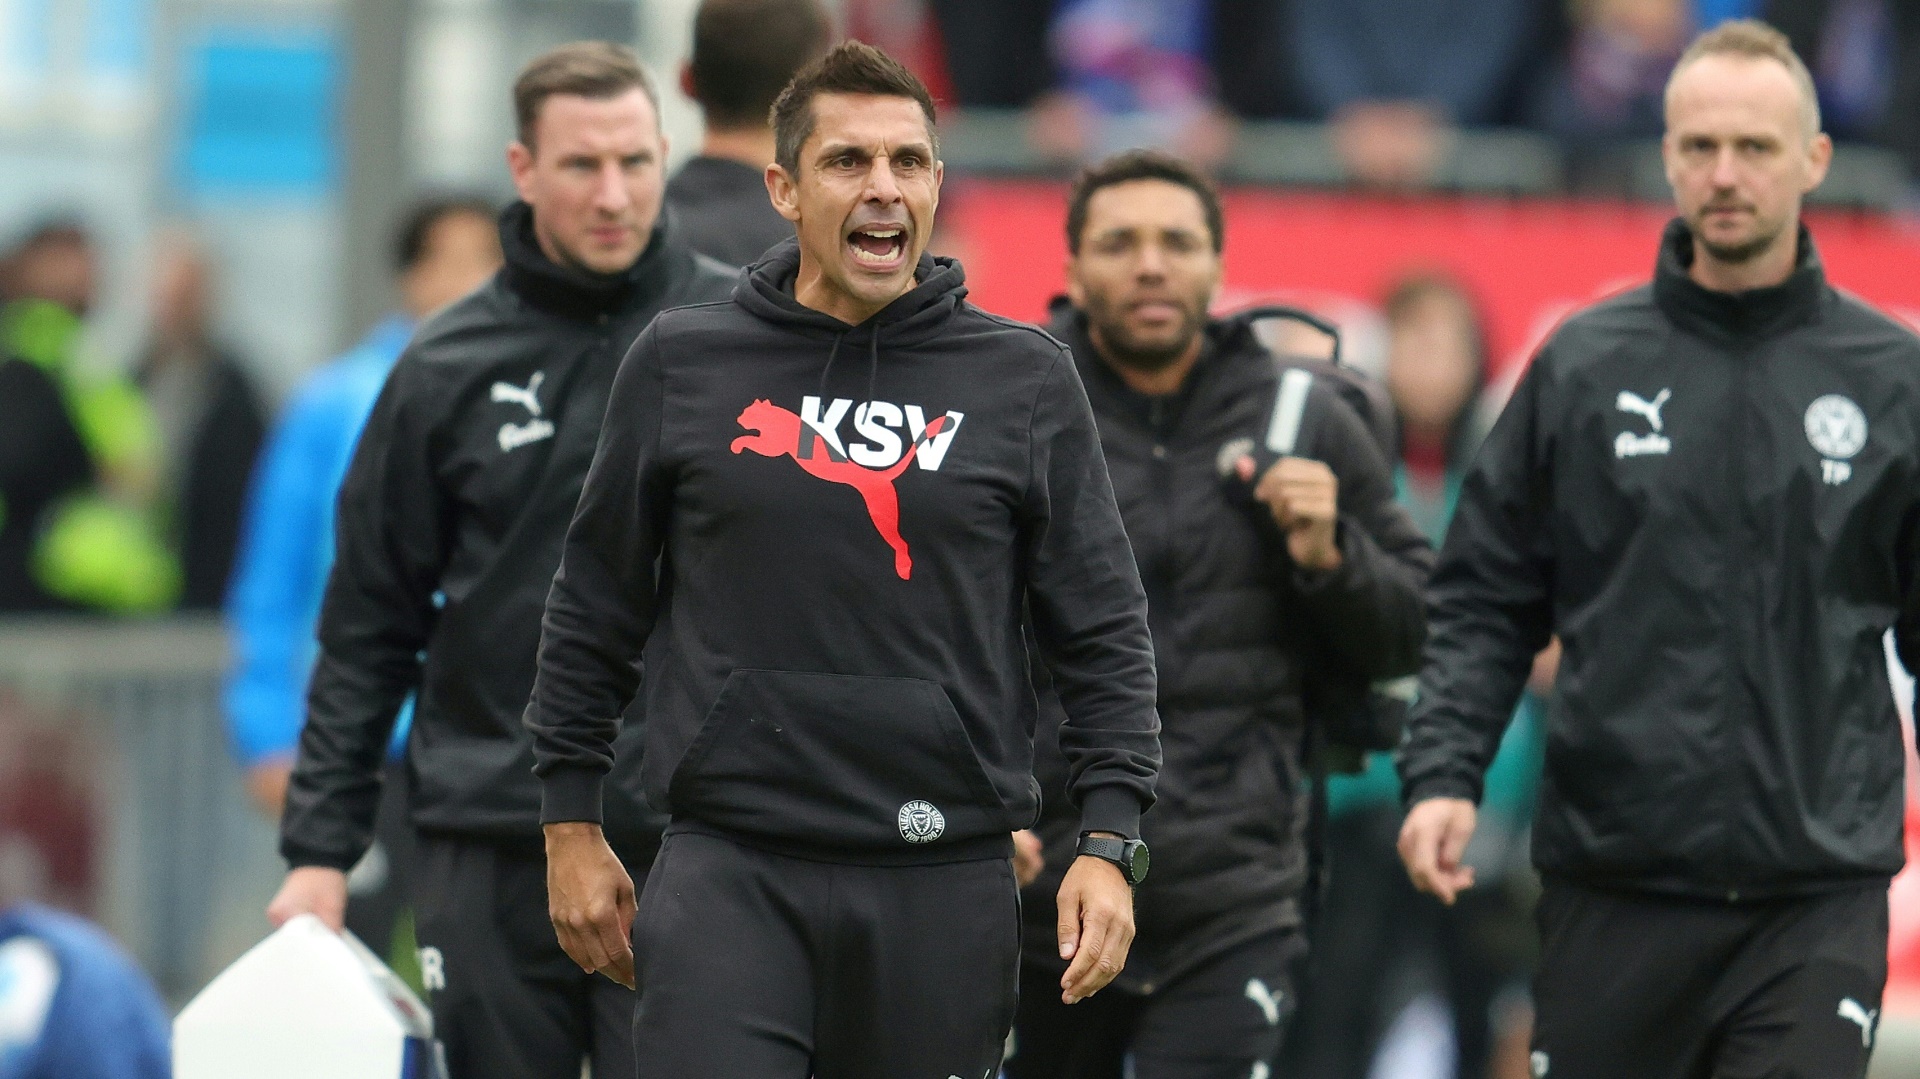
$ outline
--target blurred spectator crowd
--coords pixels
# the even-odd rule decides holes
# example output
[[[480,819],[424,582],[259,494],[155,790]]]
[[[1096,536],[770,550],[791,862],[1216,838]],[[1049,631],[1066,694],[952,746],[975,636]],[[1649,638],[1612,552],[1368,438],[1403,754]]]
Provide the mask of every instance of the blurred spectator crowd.
[[[1418,187],[1431,177],[1454,132],[1494,128],[1529,130],[1556,140],[1566,152],[1575,188],[1605,189],[1618,147],[1659,137],[1664,80],[1693,35],[1730,18],[1759,17],[1784,30],[1814,71],[1827,130],[1839,141],[1876,144],[1898,153],[1911,175],[1920,175],[1920,4],[1912,0],[1055,0],[848,0],[850,30],[916,60],[923,75],[960,108],[1025,109],[1031,147],[1045,159],[1067,165],[1135,145],[1160,145],[1203,163],[1218,164],[1228,156],[1237,121],[1287,120],[1329,124],[1335,151],[1351,178],[1370,187]]]
[[[264,407],[243,359],[212,335],[211,271],[206,256],[185,233],[162,235],[154,245],[147,336],[130,370],[123,373],[89,355],[86,321],[95,300],[101,258],[87,229],[77,221],[49,220],[32,228],[0,258],[0,612],[91,610],[126,614],[219,607],[230,574],[245,490],[266,426]]]

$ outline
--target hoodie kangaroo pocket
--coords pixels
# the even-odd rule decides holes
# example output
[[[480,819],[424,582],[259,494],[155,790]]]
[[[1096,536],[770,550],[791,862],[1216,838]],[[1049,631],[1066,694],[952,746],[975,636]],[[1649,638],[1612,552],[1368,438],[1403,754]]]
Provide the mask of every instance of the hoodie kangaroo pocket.
[[[740,669],[732,672],[671,780],[671,797],[676,813],[753,835],[842,848],[902,848],[1010,831],[1009,812],[988,780],[951,700],[939,684],[922,679]]]

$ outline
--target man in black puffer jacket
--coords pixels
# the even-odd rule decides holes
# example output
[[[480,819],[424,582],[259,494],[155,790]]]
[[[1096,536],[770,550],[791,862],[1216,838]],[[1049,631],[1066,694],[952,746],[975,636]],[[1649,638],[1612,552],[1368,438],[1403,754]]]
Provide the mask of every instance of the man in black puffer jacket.
[[[1177,159],[1136,151],[1095,166],[1075,186],[1068,217],[1070,303],[1059,304],[1051,330],[1072,349],[1093,406],[1121,511],[1147,593],[1159,681],[1164,753],[1159,802],[1142,824],[1155,864],[1136,894],[1138,933],[1129,965],[1107,994],[1068,1008],[1061,1001],[1051,898],[1077,837],[1056,758],[1040,756],[1045,806],[1040,827],[1048,871],[1026,892],[1027,952],[1010,1079],[1117,1079],[1129,1054],[1136,1079],[1240,1078],[1269,1067],[1293,1002],[1287,967],[1302,949],[1300,901],[1308,877],[1305,677],[1335,671],[1353,683],[1407,674],[1416,668],[1425,630],[1420,591],[1432,555],[1419,531],[1395,504],[1389,466],[1362,419],[1324,382],[1308,390],[1297,449],[1255,478],[1249,450],[1266,440],[1282,382],[1275,361],[1244,319],[1211,320],[1206,313],[1221,276],[1222,217],[1211,185]]]

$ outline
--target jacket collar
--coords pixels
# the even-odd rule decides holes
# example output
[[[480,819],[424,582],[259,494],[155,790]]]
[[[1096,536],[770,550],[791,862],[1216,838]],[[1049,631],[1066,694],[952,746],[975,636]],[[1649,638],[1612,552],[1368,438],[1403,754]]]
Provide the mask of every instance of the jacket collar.
[[[638,260],[624,271],[612,274],[598,274],[556,264],[541,250],[534,234],[532,208],[523,201],[515,201],[502,211],[498,224],[504,260],[503,277],[508,288],[531,306],[570,319],[589,321],[601,316],[614,316],[656,300],[670,286],[676,256],[683,261],[686,255],[673,249],[668,239],[667,214],[662,214]]]
[[[1694,239],[1684,221],[1676,217],[1665,229],[1657,262],[1653,286],[1656,303],[1667,316],[1683,328],[1706,335],[1738,339],[1759,338],[1779,334],[1815,319],[1827,288],[1824,270],[1810,233],[1803,224],[1798,228],[1796,268],[1780,285],[1734,293],[1709,290],[1687,276],[1694,257]]]

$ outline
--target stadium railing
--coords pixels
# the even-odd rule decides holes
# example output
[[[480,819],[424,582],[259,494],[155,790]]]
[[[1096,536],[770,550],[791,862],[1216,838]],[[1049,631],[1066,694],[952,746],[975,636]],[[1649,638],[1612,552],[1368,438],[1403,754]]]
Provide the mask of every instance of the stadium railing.
[[[1665,203],[1670,198],[1656,140],[1638,140],[1595,150],[1572,151],[1556,139],[1524,130],[1491,129],[1450,131],[1428,190],[1445,193],[1512,196],[1605,195]],[[1329,127],[1310,123],[1251,121],[1240,124],[1232,153],[1220,169],[1220,179],[1231,183],[1323,188],[1346,187],[1352,179],[1338,160]],[[1026,138],[1026,115],[1018,110],[970,109],[944,113],[941,122],[941,154],[948,168],[960,173],[996,176],[1034,176],[1059,174],[1062,166],[1038,153]],[[1848,143],[1838,147],[1828,179],[1810,200],[1818,204],[1874,211],[1893,211],[1911,197],[1914,181],[1898,154],[1878,147]]]
[[[224,633],[216,617],[183,617],[137,622],[57,618],[0,620],[0,719],[20,743],[79,761],[64,770],[80,787],[86,820],[12,820],[0,843],[22,844],[79,842],[93,851],[80,895],[65,897],[104,923],[151,975],[165,996],[177,1006],[267,930],[263,910],[280,874],[272,824],[251,808],[228,748],[218,695],[227,652]],[[70,850],[38,852],[56,861]]]

